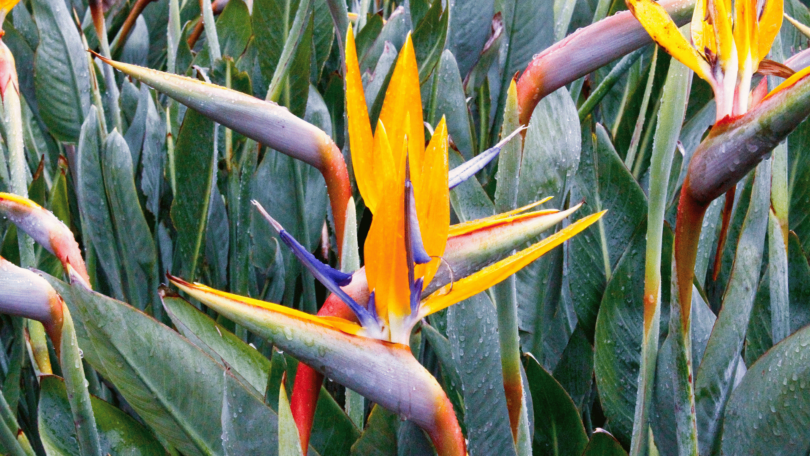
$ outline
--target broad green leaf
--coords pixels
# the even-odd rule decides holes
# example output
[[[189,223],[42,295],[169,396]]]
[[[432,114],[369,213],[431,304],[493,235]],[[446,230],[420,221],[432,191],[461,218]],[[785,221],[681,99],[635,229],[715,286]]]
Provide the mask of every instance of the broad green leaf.
[[[89,291],[49,278],[50,282],[67,303],[75,320],[77,336],[85,358],[103,377],[112,383],[143,420],[164,439],[184,454],[192,455],[224,454],[221,437],[223,430],[221,418],[223,392],[226,378],[231,379],[224,367],[175,332],[128,305]],[[251,405],[263,403],[235,381],[230,380],[236,384],[237,397]]]
[[[399,421],[398,417],[393,413],[375,404],[370,413],[367,426],[360,438],[352,447],[351,452],[351,456],[395,456],[398,454],[397,447],[397,432]]]
[[[736,256],[721,310],[699,367],[696,371],[695,392],[699,444],[702,452],[712,452],[720,442],[720,428],[727,401],[732,388],[735,371],[744,342],[758,282],[763,253],[765,236],[767,232],[771,175],[770,162],[765,160],[757,169],[751,200],[736,249]]]
[[[369,71],[372,66],[375,66],[384,49],[386,42],[390,42],[398,52],[403,44],[408,33],[412,28],[410,17],[407,11],[403,7],[399,7],[388,17],[387,21],[380,32],[364,52],[358,54],[361,72]]]
[[[121,262],[126,275],[127,295],[131,304],[143,310],[148,304],[157,302],[156,291],[158,278],[156,269],[157,255],[153,239],[140,205],[134,179],[134,169],[130,152],[124,139],[117,131],[113,131],[105,141],[102,159],[102,174],[120,252],[122,253]]]
[[[382,54],[377,62],[373,73],[367,72],[363,74],[364,92],[369,113],[369,120],[372,126],[376,127],[382,107],[383,106],[388,85],[393,74],[398,55],[397,49],[389,42],[384,47]]]
[[[142,171],[140,182],[142,192],[146,196],[145,209],[155,216],[159,215],[161,191],[163,185],[164,175],[163,171],[165,156],[166,127],[165,122],[155,105],[154,101],[150,97],[148,102],[141,159]]]
[[[87,57],[71,13],[62,2],[53,2],[46,0],[37,0],[32,2],[41,41],[37,47],[34,65],[35,83],[40,115],[52,134],[59,140],[74,143],[78,141],[82,123],[90,108],[90,80]]]
[[[579,164],[582,140],[576,108],[566,89],[561,89],[542,99],[533,112],[526,135],[520,172],[521,177],[520,182],[517,206],[520,207],[548,196],[560,197],[576,172]],[[556,205],[562,204],[556,201]]]
[[[267,384],[270,367],[270,361],[255,349],[243,342],[239,338],[183,299],[166,293],[163,299],[163,304],[172,322],[181,334],[214,359],[220,359],[259,393],[264,393]]]
[[[487,295],[480,294],[447,309],[447,334],[454,354],[462,383],[465,410],[464,419],[467,431],[468,451],[471,456],[498,454],[503,455],[514,454],[514,445],[507,410],[502,377],[496,323],[495,309]]]
[[[278,455],[278,416],[275,412],[252,393],[247,392],[237,380],[225,374],[220,374],[224,379],[221,395],[222,405],[221,417],[222,427],[222,444],[224,448],[224,454],[228,456],[238,456],[252,454],[265,454],[271,456]],[[311,455],[317,453],[310,449]]]
[[[141,84],[136,111],[130,122],[124,135],[128,148],[132,155],[132,161],[136,166],[140,161],[140,157],[146,130],[146,120],[148,108],[150,101],[150,92],[149,87],[145,84]]]
[[[788,259],[789,265],[789,298],[791,305],[790,309],[791,323],[791,332],[797,331],[801,328],[810,324],[810,265],[796,233],[790,232],[789,237]]]
[[[122,48],[119,59],[121,61],[145,67],[148,63],[149,51],[149,33],[148,26],[144,18],[141,14],[136,20],[135,24]]]
[[[576,201],[584,198],[588,204],[589,210],[580,212],[581,216],[601,210],[609,210],[609,215],[570,241],[569,279],[571,286],[571,295],[580,325],[590,340],[592,340],[598,310],[606,284],[642,221],[646,220],[646,198],[642,190],[617,154],[605,129],[597,123],[595,135],[586,130],[583,134],[583,150],[571,200]]]
[[[443,2],[435,0],[423,18],[417,22],[414,18],[415,25],[413,35],[413,42],[417,60],[419,64],[419,76],[420,82],[425,82],[436,64],[439,60],[445,47],[447,36],[450,12],[448,8],[443,8]]]
[[[314,0],[313,9],[313,56],[312,81],[316,82],[320,80],[322,72],[326,63],[329,58],[335,36],[334,24],[329,7],[330,0]],[[342,39],[338,38],[338,42],[343,43]]]
[[[810,420],[808,395],[804,393],[810,382],[809,358],[810,354],[810,328],[805,327],[784,340],[772,349],[752,366],[741,382],[730,395],[723,420],[722,445],[722,454],[754,454],[785,455],[802,454],[810,445],[810,435],[806,431]]]
[[[251,21],[250,13],[247,4],[242,0],[236,0],[227,4],[217,20],[216,23],[221,50],[223,56],[229,56],[235,59],[241,56],[245,49],[252,34]]]
[[[428,92],[427,100],[423,95],[423,104],[426,112],[425,117],[431,125],[437,126],[443,115],[445,118],[449,134],[457,148],[467,161],[473,157],[474,148],[466,100],[462,83],[462,78],[456,63],[455,56],[449,50],[445,50],[430,80],[422,88]]]
[[[179,265],[180,274],[189,279],[195,278],[201,252],[215,171],[214,167],[217,155],[214,140],[215,127],[212,121],[196,111],[190,109],[185,115],[175,147],[177,193],[171,207],[171,217],[178,234],[176,243],[174,264]]]
[[[166,455],[165,450],[149,429],[119,409],[96,397],[91,397],[92,407],[96,420],[103,454],[109,454],[133,456]],[[41,379],[40,399],[38,409],[38,427],[42,441],[49,456],[79,456],[80,452],[76,439],[76,432],[71,413],[64,381],[57,376],[46,376]]]
[[[548,454],[577,456],[582,454],[588,442],[587,435],[576,406],[561,385],[530,355],[526,355],[523,360],[534,407],[534,431],[533,454]]]
[[[205,260],[203,267],[206,272],[204,275],[208,278],[210,285],[218,289],[225,289],[227,283],[228,263],[230,243],[230,225],[225,203],[217,185],[212,185],[212,189],[205,238]]]
[[[810,122],[804,120],[788,138],[789,178],[790,208],[789,213],[789,225],[791,230],[795,231],[805,252],[810,246],[810,214],[805,210],[810,204],[810,162],[807,149],[805,145],[810,143]]]
[[[498,91],[499,95],[493,98],[498,101],[494,106],[496,115],[494,125],[496,129],[500,127],[502,108],[505,102],[508,83],[515,73],[524,70],[535,54],[542,51],[554,42],[554,26],[553,1],[545,0],[496,0],[495,10],[501,12],[503,17],[505,46],[501,46],[501,78]]]
[[[646,229],[642,229],[633,237],[606,287],[599,310],[594,337],[595,343],[595,365],[596,383],[601,404],[610,423],[610,430],[619,441],[626,445],[630,443],[634,416],[641,351],[643,316],[644,263]]]
[[[594,350],[588,341],[583,331],[577,327],[571,336],[553,372],[554,377],[565,390],[580,411],[584,409],[591,392],[594,364]]]
[[[457,59],[461,77],[464,78],[477,61],[490,32],[490,26],[494,12],[494,0],[450,0],[450,9],[451,13],[449,29],[448,48]]]
[[[102,163],[101,159],[104,145],[96,108],[92,106],[82,127],[78,145],[76,149],[76,162],[74,166],[74,184],[81,216],[83,232],[86,237],[85,242],[91,241],[100,265],[109,284],[113,297],[124,300],[123,272],[108,202],[102,172]]]
[[[585,450],[582,454],[584,456],[626,456],[627,452],[623,449],[621,444],[609,433],[602,429],[597,428],[591,437]]]

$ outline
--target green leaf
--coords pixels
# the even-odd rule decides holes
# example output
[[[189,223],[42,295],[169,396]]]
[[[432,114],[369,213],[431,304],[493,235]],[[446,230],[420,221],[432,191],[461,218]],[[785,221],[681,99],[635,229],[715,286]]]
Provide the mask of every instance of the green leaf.
[[[166,455],[165,450],[149,429],[119,409],[96,397],[91,397],[92,407],[96,420],[103,454],[127,455],[131,456]],[[43,445],[49,455],[56,456],[80,455],[73,418],[71,413],[64,381],[57,376],[44,376],[41,381],[40,398],[38,410],[38,427]]]
[[[317,83],[320,79],[325,65],[330,55],[335,37],[334,23],[330,12],[328,0],[314,0],[313,11],[313,77],[312,82]]]
[[[533,454],[548,454],[577,456],[582,454],[589,441],[576,406],[560,384],[530,355],[525,355],[523,361],[531,393],[534,411],[534,431]]]
[[[500,93],[496,98],[494,129],[499,129],[501,121],[502,107],[505,103],[509,80],[518,72],[524,70],[534,55],[542,51],[554,42],[554,26],[553,1],[543,0],[496,0],[495,10],[502,12],[504,27],[504,46],[502,47]],[[493,133],[491,142],[495,142]]]
[[[598,309],[608,280],[642,221],[646,220],[646,198],[642,190],[617,154],[605,129],[597,123],[595,136],[586,130],[583,135],[581,160],[571,200],[576,201],[584,198],[588,204],[579,214],[592,213],[601,210],[609,210],[609,215],[570,241],[569,279],[571,286],[571,295],[579,322],[589,340],[593,340],[593,335]],[[578,218],[576,213],[572,218]]]
[[[644,266],[646,229],[640,229],[632,239],[606,287],[599,310],[594,337],[595,343],[595,365],[596,383],[601,404],[610,423],[610,430],[618,440],[626,444],[630,444],[634,416],[641,351],[643,315]]]
[[[789,300],[791,304],[790,310],[791,322],[791,332],[797,331],[801,328],[810,324],[810,265],[796,233],[790,232],[789,237],[788,259],[789,265],[788,271],[789,273]]]
[[[221,413],[225,379],[231,379],[224,367],[172,330],[128,305],[48,277],[51,284],[64,299],[75,319],[77,336],[85,358],[102,376],[116,386],[126,401],[151,428],[183,454],[192,455],[223,454]],[[237,398],[249,405],[264,404],[234,380]],[[270,434],[265,427],[263,433]]]
[[[164,178],[163,169],[164,158],[166,154],[165,144],[166,138],[166,125],[150,96],[147,108],[143,146],[141,156],[142,171],[141,178],[141,190],[146,197],[145,208],[156,217],[159,213],[161,192]]]
[[[376,64],[383,52],[386,42],[389,42],[399,51],[404,43],[407,34],[412,28],[409,14],[403,7],[398,7],[390,16],[380,32],[369,46],[366,51],[358,54],[361,73],[367,71]]]
[[[278,429],[278,434],[279,456],[303,456],[302,452],[300,439],[297,427],[290,408],[290,405],[285,386],[282,384],[279,390],[279,406]]]
[[[457,360],[458,375],[461,379],[465,410],[464,419],[467,431],[468,451],[471,456],[496,454],[503,455],[514,454],[514,443],[510,427],[502,376],[496,322],[495,309],[487,295],[480,294],[447,309],[447,333],[454,355]]]
[[[724,295],[723,304],[696,376],[695,387],[695,404],[697,416],[699,445],[702,452],[712,452],[720,443],[720,428],[727,401],[733,387],[733,380],[749,321],[759,278],[768,220],[771,173],[770,161],[765,161],[757,168],[751,200],[736,249],[736,255],[728,287]]]
[[[461,75],[457,66],[455,56],[449,50],[445,50],[429,82],[422,87],[429,90],[427,100],[422,99],[426,110],[425,117],[432,126],[438,125],[443,115],[447,123],[448,132],[456,147],[467,161],[473,157],[474,149],[470,120]]]
[[[521,177],[518,198],[518,208],[549,196],[562,196],[560,193],[565,191],[565,184],[570,182],[578,168],[582,146],[582,139],[576,107],[567,91],[563,88],[549,95],[539,102],[532,115],[526,136],[520,173]],[[554,205],[562,204],[558,202]]]
[[[183,121],[175,148],[177,193],[171,207],[171,217],[178,234],[176,247],[174,265],[180,265],[181,276],[192,281],[196,274],[205,231],[214,176],[214,167],[217,155],[214,142],[214,125],[212,121],[196,111],[188,110]]]
[[[810,341],[810,327],[805,327],[784,340],[772,349],[752,366],[741,382],[730,395],[724,417],[722,437],[722,454],[744,454],[792,455],[803,453],[810,445],[810,435],[806,431],[810,422],[808,395],[804,393],[810,382],[810,365],[808,361]]]
[[[221,418],[222,424],[222,444],[224,448],[224,454],[228,456],[238,456],[252,454],[266,454],[270,456],[278,455],[278,425],[279,419],[276,413],[253,394],[246,391],[236,379],[225,374],[221,374],[225,380],[223,385]],[[310,449],[311,454],[318,455]]]
[[[578,326],[571,336],[553,372],[554,377],[569,395],[578,409],[582,411],[586,406],[586,400],[590,397],[594,365],[594,350],[588,341],[583,331]]]
[[[130,152],[124,139],[117,131],[113,131],[105,142],[102,163],[102,171],[105,187],[122,261],[122,265],[126,273],[127,296],[130,303],[141,309],[145,309],[148,304],[157,302],[156,292],[157,284],[157,272],[156,268],[157,254],[153,239],[140,205],[134,179],[134,169]]]
[[[229,56],[235,59],[241,56],[245,49],[252,34],[251,19],[248,7],[243,0],[238,0],[231,2],[229,1],[219,16],[216,23],[221,50],[223,56]]]
[[[397,447],[397,432],[399,423],[399,419],[396,414],[385,409],[375,404],[370,413],[367,426],[360,438],[352,447],[351,452],[351,456],[395,456],[398,454]]]
[[[92,106],[82,127],[78,145],[76,149],[76,161],[74,167],[74,184],[82,221],[82,232],[92,244],[113,296],[119,299],[124,299],[122,268],[109,207],[102,172],[102,163],[101,158],[103,150],[102,136],[96,107]]]
[[[442,1],[434,1],[432,5],[425,15],[417,24],[412,35],[415,52],[419,68],[419,76],[420,82],[425,82],[436,64],[439,60],[445,47],[447,36],[450,12],[449,9],[442,10]]]
[[[622,447],[620,443],[608,432],[602,429],[597,428],[591,437],[585,450],[582,454],[584,456],[626,456],[627,452]]]
[[[82,123],[90,108],[90,79],[86,54],[70,11],[62,3],[43,0],[32,1],[40,37],[40,42],[37,48],[34,64],[35,84],[40,115],[52,134],[59,140],[74,143],[78,141]]]
[[[220,359],[258,393],[264,393],[267,384],[270,367],[270,361],[255,349],[246,344],[232,333],[183,299],[163,291],[163,304],[174,325],[182,335],[214,359]]]
[[[490,26],[494,12],[494,0],[450,0],[450,6],[451,14],[449,27],[448,48],[458,61],[458,66],[462,77],[466,75],[477,61],[490,33]]]

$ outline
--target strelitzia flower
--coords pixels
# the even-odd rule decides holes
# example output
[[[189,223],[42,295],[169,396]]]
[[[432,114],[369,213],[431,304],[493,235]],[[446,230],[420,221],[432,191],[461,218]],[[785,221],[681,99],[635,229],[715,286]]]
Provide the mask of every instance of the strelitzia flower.
[[[465,454],[465,444],[448,399],[433,377],[414,360],[407,347],[413,327],[423,318],[491,287],[598,220],[604,213],[589,215],[539,242],[467,276],[450,282],[423,298],[440,269],[448,267],[443,258],[450,236],[463,237],[487,227],[508,225],[522,219],[541,220],[555,224],[575,210],[525,212],[536,205],[451,228],[449,206],[448,135],[444,119],[436,127],[427,147],[425,143],[418,73],[411,37],[406,38],[388,88],[376,131],[372,135],[360,80],[352,29],[347,33],[347,106],[352,156],[358,187],[374,217],[365,244],[365,276],[369,292],[367,303],[358,302],[342,288],[353,283],[353,276],[333,269],[317,260],[256,202],[258,209],[279,234],[281,239],[316,278],[350,308],[356,320],[325,316],[314,316],[280,305],[231,294],[169,276],[170,281],[185,292],[233,320],[266,337],[317,370],[387,408],[414,421],[428,432],[439,454]]]
[[[70,229],[51,212],[43,208],[31,200],[16,195],[0,192],[0,214],[12,221],[18,228],[30,236],[47,250],[59,259],[72,282],[80,284],[86,288],[91,289],[88,273],[78,245]]]
[[[782,24],[783,0],[735,0],[732,5],[732,0],[698,0],[695,5],[691,26],[691,43],[684,38],[671,18],[659,4],[651,0],[625,0],[628,7],[654,40],[675,58],[688,67],[712,86],[717,106],[717,121],[729,116],[735,117],[746,113],[750,106],[751,78],[755,72],[765,70],[763,63]],[[796,74],[790,77],[795,83],[802,75]],[[779,86],[773,93],[785,87]]]

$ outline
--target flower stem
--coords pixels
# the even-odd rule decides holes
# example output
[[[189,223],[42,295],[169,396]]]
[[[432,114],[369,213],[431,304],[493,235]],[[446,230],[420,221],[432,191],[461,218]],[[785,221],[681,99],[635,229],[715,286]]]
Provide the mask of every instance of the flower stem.
[[[80,449],[83,456],[101,456],[100,442],[87,385],[80,352],[76,336],[74,324],[67,306],[63,306],[63,318],[61,344],[59,356],[74,422]]]

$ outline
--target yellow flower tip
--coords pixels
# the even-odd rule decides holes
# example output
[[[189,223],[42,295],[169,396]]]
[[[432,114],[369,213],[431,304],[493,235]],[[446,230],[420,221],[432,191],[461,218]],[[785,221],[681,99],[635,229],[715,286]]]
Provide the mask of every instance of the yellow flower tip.
[[[651,0],[625,0],[628,8],[656,43],[662,47],[672,56],[691,69],[701,78],[713,84],[714,83],[709,65],[692,45],[683,36],[665,9],[657,3]]]
[[[166,276],[170,283],[186,293],[219,312],[231,316],[238,315],[242,321],[249,320],[257,313],[266,312],[287,317],[299,322],[315,324],[323,327],[340,331],[350,335],[359,335],[363,332],[363,328],[355,323],[336,317],[321,317],[312,315],[281,305],[221,291],[199,283],[192,283],[174,276],[167,272]]]
[[[359,16],[357,13],[348,12],[348,18],[351,22],[355,22],[358,20]],[[351,24],[350,22],[349,29],[349,33],[353,33],[351,31]]]
[[[602,211],[583,218],[527,248],[454,283],[448,285],[433,293],[423,301],[419,314],[420,318],[430,315],[481,292],[501,282],[513,274],[598,221],[607,211]],[[559,215],[568,215],[581,207],[582,202]]]

